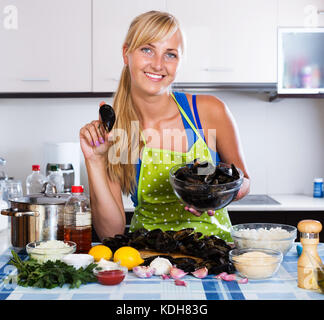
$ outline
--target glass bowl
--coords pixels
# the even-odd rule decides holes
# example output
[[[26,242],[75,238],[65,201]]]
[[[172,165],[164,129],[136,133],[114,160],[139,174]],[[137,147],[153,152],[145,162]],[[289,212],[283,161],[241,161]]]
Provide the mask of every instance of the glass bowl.
[[[271,277],[277,272],[279,268],[283,258],[283,254],[278,250],[265,249],[253,248],[248,249],[232,249],[229,253],[229,259],[233,264],[236,270],[240,276],[245,277],[249,279],[266,279]]]
[[[290,250],[297,236],[297,228],[290,225],[270,223],[248,223],[244,224],[239,224],[231,226],[231,234],[236,248],[241,249],[248,248],[252,248],[269,249],[278,250],[282,252],[283,256]]]
[[[239,179],[229,183],[219,184],[195,184],[175,178],[175,174],[177,170],[190,164],[179,164],[173,167],[172,167],[169,173],[170,182],[176,196],[186,205],[198,211],[203,212],[209,210],[217,210],[225,207],[234,200],[240,188],[243,181],[243,173],[238,167],[237,169],[240,175]],[[230,169],[231,165],[223,163],[218,163],[219,167]]]
[[[26,250],[30,258],[34,259],[40,262],[45,262],[49,260],[53,261],[60,260],[65,256],[72,253],[76,252],[76,243],[70,241],[66,241],[51,240],[47,241],[40,241],[28,243],[26,246]]]
[[[99,283],[103,285],[116,285],[122,282],[125,278],[128,272],[128,268],[119,265],[119,266],[114,269],[108,269],[108,270],[96,268],[93,271]]]

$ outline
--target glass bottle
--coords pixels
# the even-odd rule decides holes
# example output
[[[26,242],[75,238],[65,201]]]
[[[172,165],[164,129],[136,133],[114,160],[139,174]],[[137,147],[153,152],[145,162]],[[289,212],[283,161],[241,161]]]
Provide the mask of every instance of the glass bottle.
[[[0,157],[0,180],[7,180],[8,178],[8,176],[4,170],[5,169],[3,169],[6,163],[6,160]]]
[[[27,177],[26,182],[26,192],[28,196],[30,194],[41,193],[44,184],[47,180],[46,178],[40,171],[40,165],[32,165],[32,173]]]
[[[58,193],[63,193],[64,191],[64,180],[62,172],[59,170],[57,165],[51,165],[49,174],[47,177],[48,182],[54,185],[55,185],[57,194]]]
[[[76,253],[88,253],[91,248],[92,232],[91,219],[91,215],[90,202],[88,198],[83,192],[83,186],[72,186],[72,193],[70,197],[66,203],[64,209],[64,241],[72,241],[76,243]]]

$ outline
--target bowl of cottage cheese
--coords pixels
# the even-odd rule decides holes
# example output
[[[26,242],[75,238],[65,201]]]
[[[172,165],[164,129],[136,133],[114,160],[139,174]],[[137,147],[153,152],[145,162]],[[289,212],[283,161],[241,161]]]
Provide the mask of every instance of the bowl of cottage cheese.
[[[239,224],[231,226],[231,234],[236,248],[241,249],[257,248],[262,249],[266,249],[279,250],[284,256],[291,248],[297,236],[297,228],[291,225],[268,223],[248,223],[244,224]]]
[[[38,261],[39,262],[45,262],[49,260],[53,261],[60,260],[65,256],[72,253],[76,252],[76,243],[69,241],[51,240],[46,241],[41,241],[28,243],[26,246],[26,250],[30,258]]]

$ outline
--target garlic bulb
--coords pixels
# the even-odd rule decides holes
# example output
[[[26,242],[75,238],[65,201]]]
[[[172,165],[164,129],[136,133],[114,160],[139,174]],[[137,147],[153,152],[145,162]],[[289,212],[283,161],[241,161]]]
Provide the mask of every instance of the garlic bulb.
[[[150,263],[150,267],[154,269],[156,269],[155,270],[154,274],[156,275],[169,274],[170,271],[172,266],[171,262],[168,259],[164,258],[157,257]]]

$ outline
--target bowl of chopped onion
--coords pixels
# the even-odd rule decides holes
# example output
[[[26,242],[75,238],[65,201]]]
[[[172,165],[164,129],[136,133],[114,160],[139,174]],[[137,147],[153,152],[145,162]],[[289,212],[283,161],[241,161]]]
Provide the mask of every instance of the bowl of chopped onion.
[[[284,256],[291,248],[297,236],[297,228],[290,225],[270,223],[248,223],[244,224],[239,224],[231,226],[231,235],[233,239],[236,249],[246,249],[253,248],[266,249],[279,250]]]

